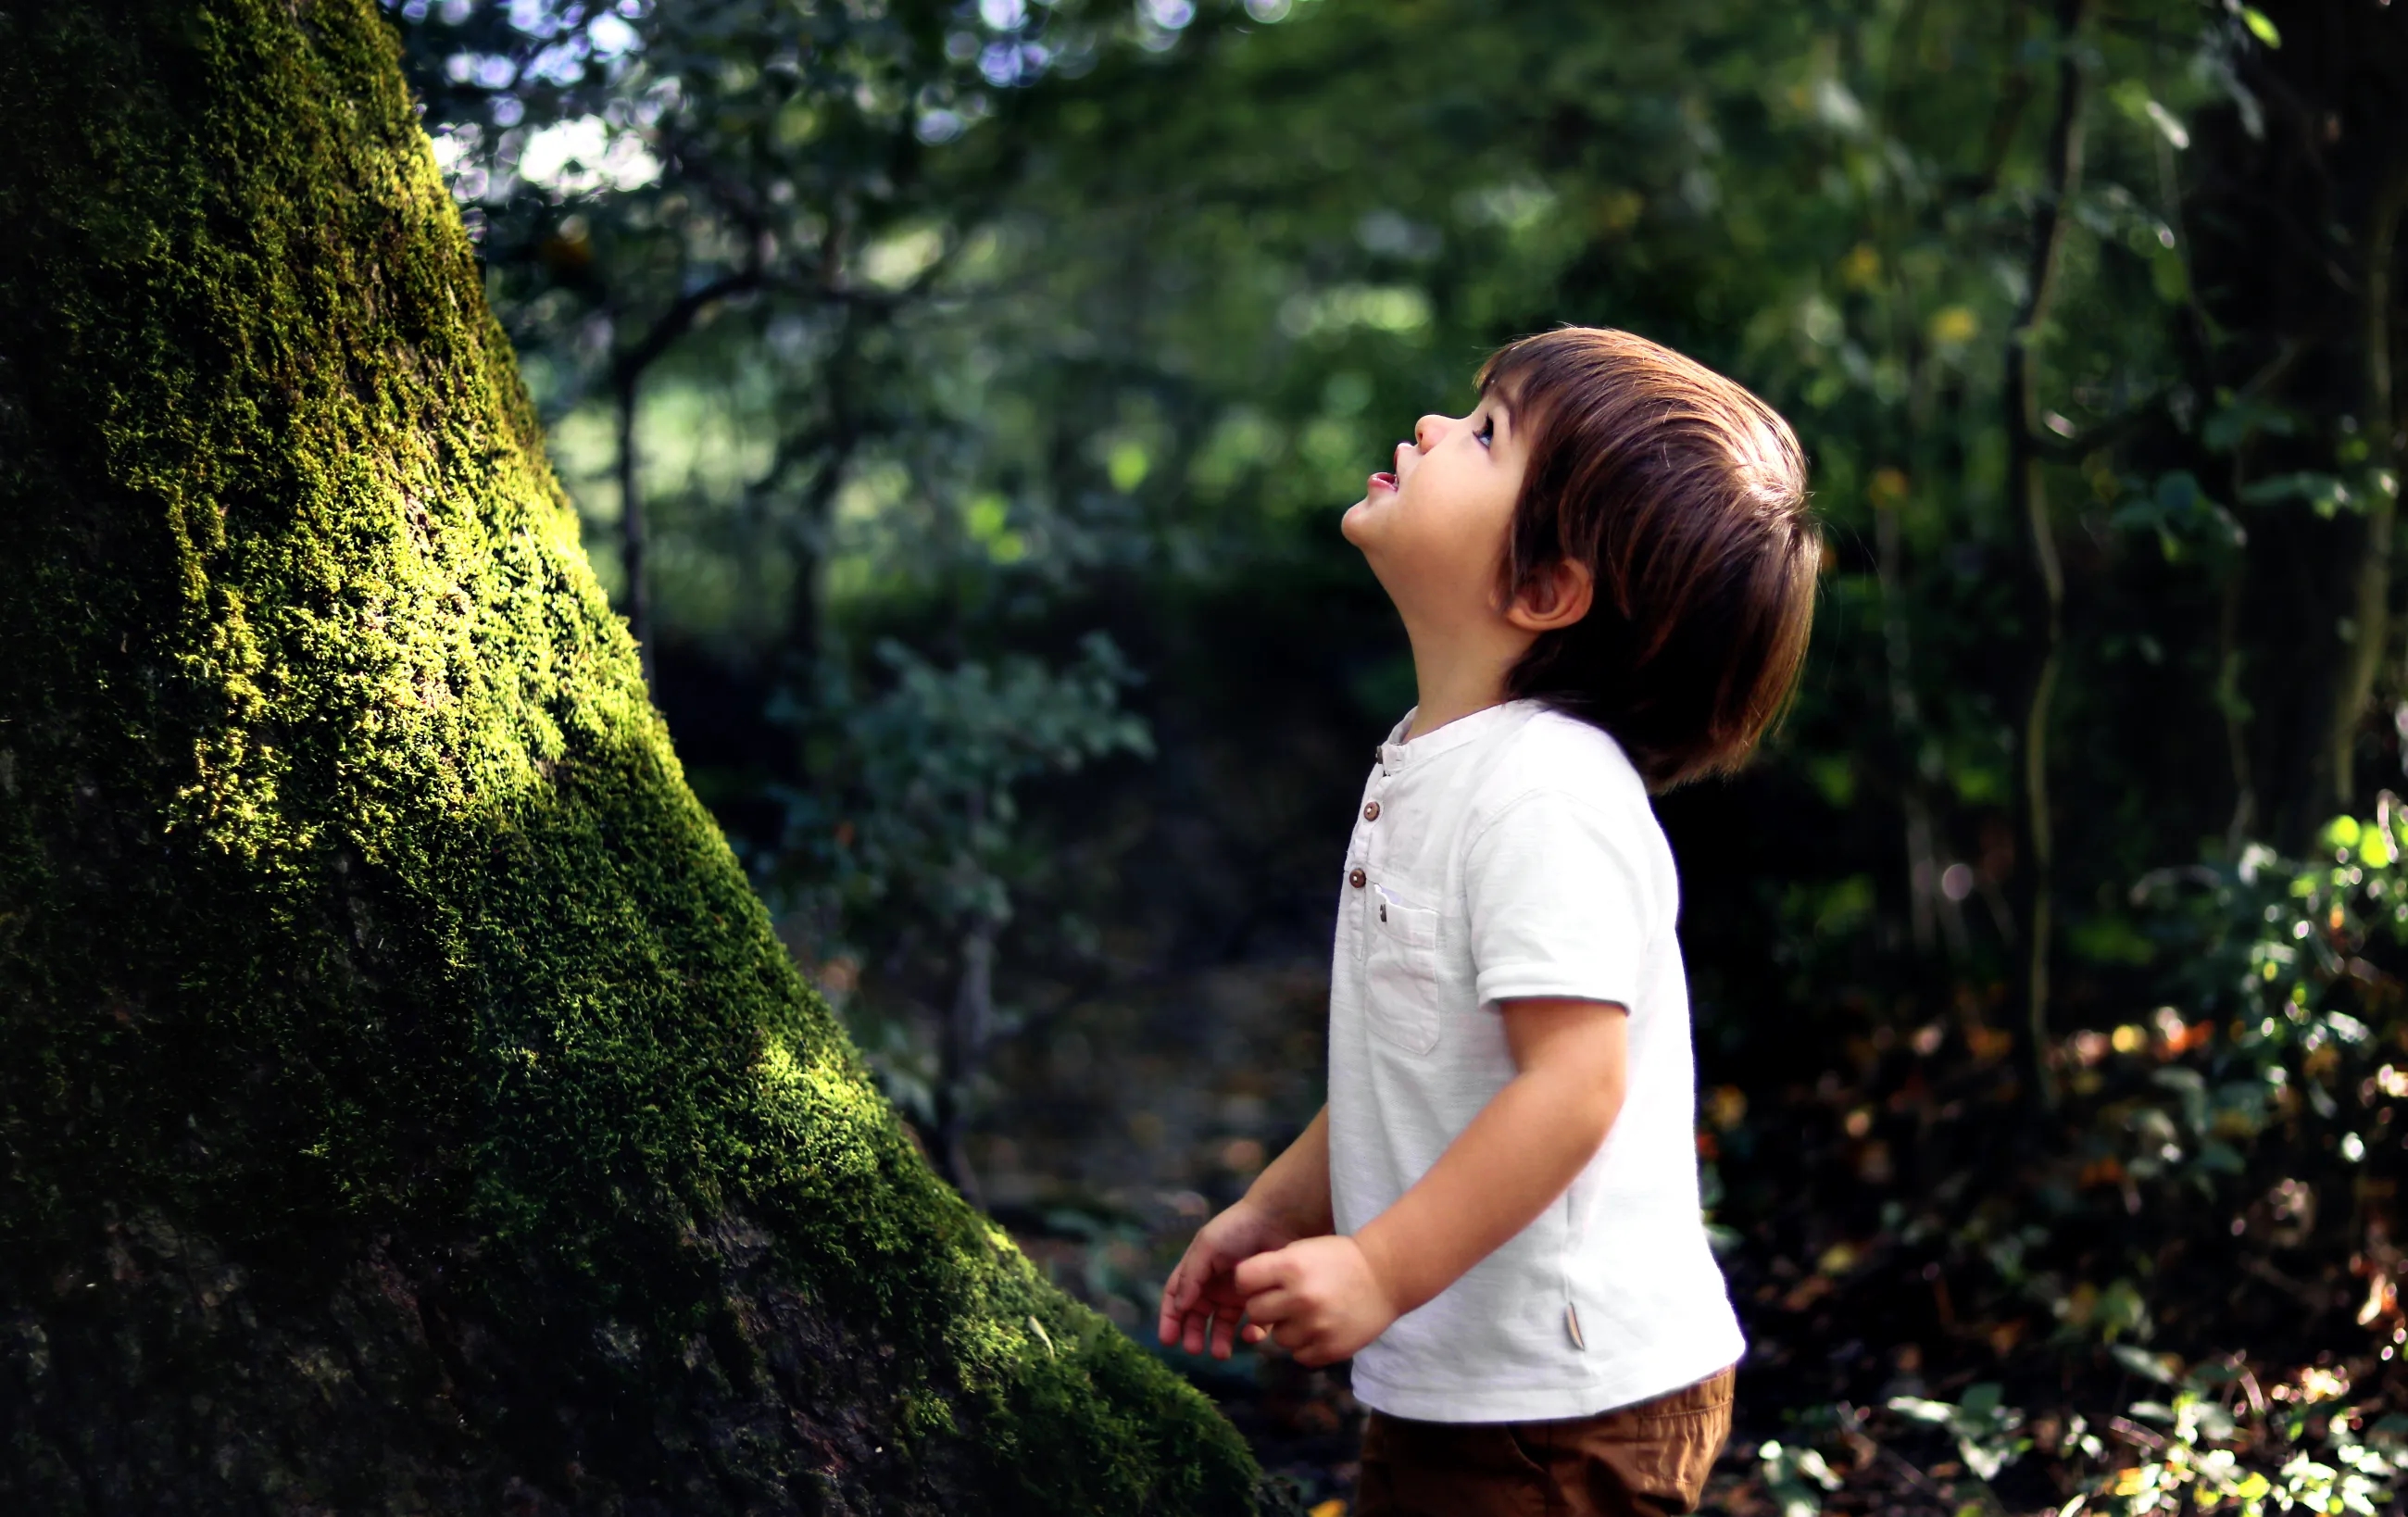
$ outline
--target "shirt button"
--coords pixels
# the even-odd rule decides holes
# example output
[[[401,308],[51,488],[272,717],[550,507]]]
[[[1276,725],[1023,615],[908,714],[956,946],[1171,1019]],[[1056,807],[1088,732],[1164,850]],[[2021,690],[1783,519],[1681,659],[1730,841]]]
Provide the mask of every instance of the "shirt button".
[[[1375,800],[1366,804],[1363,810],[1363,816],[1366,821],[1376,821],[1381,813],[1381,804]]]
[[[1364,869],[1358,867],[1352,870],[1347,879],[1351,887],[1360,889],[1366,885],[1368,877]]]

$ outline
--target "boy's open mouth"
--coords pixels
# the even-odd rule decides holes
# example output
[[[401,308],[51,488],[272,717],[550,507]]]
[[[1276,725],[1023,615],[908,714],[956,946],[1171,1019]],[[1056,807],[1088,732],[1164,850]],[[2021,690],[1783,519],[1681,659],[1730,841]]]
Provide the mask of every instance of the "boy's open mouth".
[[[1369,478],[1368,486],[1371,489],[1385,489],[1393,492],[1398,488],[1398,477],[1390,471],[1373,472]]]

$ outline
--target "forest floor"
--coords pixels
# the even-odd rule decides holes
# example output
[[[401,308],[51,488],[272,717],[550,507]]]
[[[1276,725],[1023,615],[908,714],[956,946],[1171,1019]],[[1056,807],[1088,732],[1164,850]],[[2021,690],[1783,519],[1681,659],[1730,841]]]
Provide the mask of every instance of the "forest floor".
[[[1745,1516],[1808,1510],[1967,1517],[2052,1511],[2184,1466],[2171,1407],[2187,1395],[2234,1424],[2225,1442],[2267,1466],[2355,1430],[2408,1430],[2408,1385],[2390,1345],[2408,1336],[2386,1274],[2332,1239],[2365,1222],[2336,1198],[2323,1225],[2285,1182],[2237,1207],[2138,1187],[2099,1138],[2128,1129],[2160,1068],[2186,1056],[2184,1031],[2069,1039],[2075,1100],[2051,1128],[2028,1120],[2000,1037],[1965,1016],[1901,1035],[1872,1031],[1835,1041],[1833,1066],[1756,1091],[1710,1083],[1699,1102],[1723,1264],[1751,1346],[1741,1370],[1736,1428],[1709,1488],[1706,1510]],[[1198,1223],[1235,1198],[1321,1101],[1324,966],[1299,964],[1221,969],[1036,1022],[998,1054],[996,1103],[972,1154],[987,1205],[1058,1282],[1150,1346],[1158,1288]],[[1242,1352],[1225,1363],[1167,1355],[1222,1405],[1269,1469],[1294,1479],[1315,1517],[1340,1517],[1352,1499],[1361,1418],[1341,1367],[1310,1371],[1281,1356]]]

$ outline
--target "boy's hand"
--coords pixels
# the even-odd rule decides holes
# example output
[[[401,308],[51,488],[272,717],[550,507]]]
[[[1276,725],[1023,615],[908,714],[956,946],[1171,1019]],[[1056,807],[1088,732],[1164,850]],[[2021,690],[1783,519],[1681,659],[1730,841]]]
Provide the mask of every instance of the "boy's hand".
[[[1380,1336],[1401,1313],[1389,1290],[1354,1237],[1333,1235],[1308,1238],[1244,1261],[1235,1270],[1235,1281],[1242,1295],[1250,1342],[1257,1333],[1287,1350],[1302,1365],[1316,1367],[1348,1358]]]
[[[1239,1328],[1247,1305],[1246,1293],[1238,1286],[1235,1272],[1249,1259],[1291,1245],[1297,1234],[1265,1211],[1241,1200],[1211,1220],[1197,1235],[1164,1287],[1158,1329],[1161,1342],[1220,1359],[1228,1359],[1238,1340],[1253,1344],[1264,1336],[1260,1327]]]

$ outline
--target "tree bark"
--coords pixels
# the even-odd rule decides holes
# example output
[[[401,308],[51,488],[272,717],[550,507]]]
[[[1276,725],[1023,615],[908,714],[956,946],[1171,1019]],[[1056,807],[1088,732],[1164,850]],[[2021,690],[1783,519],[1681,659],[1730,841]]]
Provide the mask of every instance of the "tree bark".
[[[337,1510],[682,1513],[1245,1512],[1260,1500],[1244,1444],[1198,1395],[1097,1317],[1066,1299],[920,1161],[835,1023],[786,959],[732,854],[682,780],[627,636],[586,565],[514,366],[370,0],[167,0],[0,4],[0,1510],[38,1514]]]

